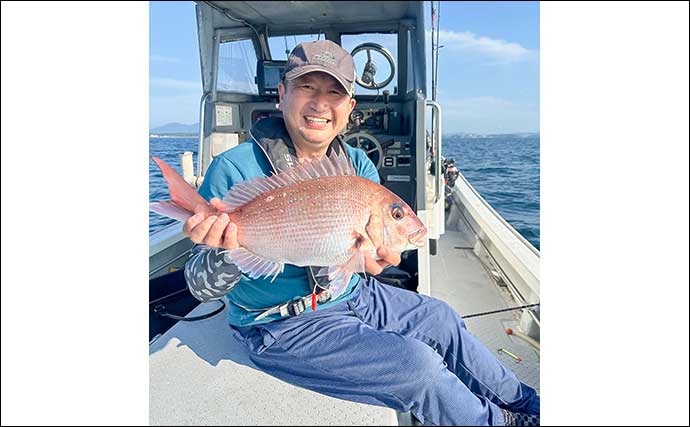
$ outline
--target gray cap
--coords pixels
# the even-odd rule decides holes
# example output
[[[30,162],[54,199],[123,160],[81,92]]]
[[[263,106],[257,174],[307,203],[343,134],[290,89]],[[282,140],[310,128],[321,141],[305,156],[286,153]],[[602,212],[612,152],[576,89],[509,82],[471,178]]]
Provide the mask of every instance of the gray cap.
[[[310,42],[304,42],[296,46],[289,55],[287,65],[285,69],[285,79],[290,80],[311,72],[319,71],[324,72],[332,76],[339,81],[350,96],[354,96],[354,83],[356,75],[354,61],[350,53],[345,50],[337,44],[329,40],[321,40]]]

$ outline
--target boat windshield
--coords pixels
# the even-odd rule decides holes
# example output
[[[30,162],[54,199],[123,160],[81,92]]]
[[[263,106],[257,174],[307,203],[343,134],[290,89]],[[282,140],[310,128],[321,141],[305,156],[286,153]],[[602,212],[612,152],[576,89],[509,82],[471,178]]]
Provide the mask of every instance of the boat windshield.
[[[326,39],[324,34],[304,34],[302,35],[297,35],[279,36],[269,37],[269,47],[272,60],[287,60],[287,57],[294,47],[303,42],[322,40]]]
[[[248,39],[243,40],[238,40],[221,42],[219,46],[219,51],[217,87],[220,91],[239,93],[258,94],[257,86],[255,81],[257,58],[252,41]]]

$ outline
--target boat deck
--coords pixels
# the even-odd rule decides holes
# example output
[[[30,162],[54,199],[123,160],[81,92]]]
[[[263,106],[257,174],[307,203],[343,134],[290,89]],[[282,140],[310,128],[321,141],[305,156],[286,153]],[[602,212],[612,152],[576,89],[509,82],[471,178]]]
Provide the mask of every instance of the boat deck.
[[[285,383],[258,370],[250,360],[246,351],[232,336],[227,323],[227,314],[225,310],[220,314],[204,320],[192,322],[179,322],[150,345],[149,370],[149,419],[151,425],[398,425],[396,413],[390,409],[346,401],[323,395]],[[189,315],[200,315],[214,310],[218,303],[211,302],[197,306]]]
[[[462,316],[509,308],[519,305],[505,287],[496,284],[473,250],[475,242],[465,224],[461,220],[454,224],[447,224],[446,232],[438,242],[437,255],[431,257],[431,268],[432,274],[431,295],[447,302]],[[539,353],[523,339],[504,333],[508,327],[518,331],[521,309],[473,317],[465,320],[468,330],[484,344],[508,369],[512,370],[521,381],[539,391],[540,380],[539,373]],[[503,352],[497,352],[502,347],[523,360],[518,362]]]
[[[287,384],[256,369],[242,346],[237,343],[228,329],[225,312],[211,318],[195,322],[179,322],[150,345],[150,425],[410,425],[409,414],[399,414],[390,409],[340,400]],[[438,254],[431,257],[431,295],[447,302],[463,315],[517,306],[507,290],[496,284],[473,250],[476,240],[460,215],[449,215],[446,232],[438,243]],[[539,353],[523,340],[506,334],[505,328],[517,329],[520,311],[509,311],[466,319],[468,329],[526,384],[539,390]],[[197,306],[189,315],[199,315],[216,309],[217,302]],[[496,350],[503,348],[524,359],[519,362]]]

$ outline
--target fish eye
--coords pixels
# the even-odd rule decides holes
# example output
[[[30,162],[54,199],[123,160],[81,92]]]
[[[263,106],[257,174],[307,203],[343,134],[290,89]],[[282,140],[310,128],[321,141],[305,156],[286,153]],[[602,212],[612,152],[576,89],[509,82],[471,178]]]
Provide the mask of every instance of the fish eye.
[[[395,220],[399,220],[403,219],[404,215],[404,211],[402,207],[402,206],[396,204],[391,206],[391,215]]]

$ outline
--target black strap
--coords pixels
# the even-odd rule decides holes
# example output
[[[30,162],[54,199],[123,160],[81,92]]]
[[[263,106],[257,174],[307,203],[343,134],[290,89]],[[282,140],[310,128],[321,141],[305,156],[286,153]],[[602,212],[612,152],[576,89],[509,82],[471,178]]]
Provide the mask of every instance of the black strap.
[[[221,303],[221,306],[215,310],[209,313],[203,315],[190,317],[184,317],[171,314],[166,312],[164,304],[159,304],[154,307],[154,312],[159,315],[165,317],[180,321],[197,321],[209,318],[213,316],[222,312],[225,307],[225,303],[222,299],[216,300]]]
[[[287,311],[290,316],[296,316],[300,314],[305,311],[307,307],[303,299],[304,298],[300,298],[287,304]]]

